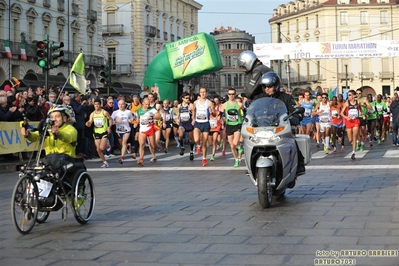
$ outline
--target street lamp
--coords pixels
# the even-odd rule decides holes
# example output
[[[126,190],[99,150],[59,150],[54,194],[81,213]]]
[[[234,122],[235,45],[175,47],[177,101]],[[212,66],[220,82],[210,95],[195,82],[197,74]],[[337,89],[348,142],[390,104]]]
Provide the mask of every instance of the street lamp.
[[[284,56],[284,60],[286,64],[286,68],[287,80],[287,92],[291,92],[290,83],[290,58],[289,54],[287,54]]]

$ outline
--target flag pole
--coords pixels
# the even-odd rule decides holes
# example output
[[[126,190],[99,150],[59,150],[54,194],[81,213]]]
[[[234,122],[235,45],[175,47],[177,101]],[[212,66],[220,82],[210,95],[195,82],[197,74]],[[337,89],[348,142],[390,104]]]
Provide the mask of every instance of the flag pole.
[[[59,100],[62,93],[63,93],[64,89],[70,78],[71,73],[69,71],[68,77],[67,77],[65,82],[61,88],[60,92],[59,93],[55,102],[57,104]]]

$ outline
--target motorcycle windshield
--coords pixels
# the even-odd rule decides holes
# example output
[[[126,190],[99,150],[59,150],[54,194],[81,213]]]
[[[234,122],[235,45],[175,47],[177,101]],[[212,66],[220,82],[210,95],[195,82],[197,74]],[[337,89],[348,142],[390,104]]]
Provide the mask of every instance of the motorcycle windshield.
[[[277,126],[279,121],[279,117],[284,114],[289,113],[285,105],[281,100],[274,98],[269,97],[265,97],[256,100],[252,102],[247,110],[247,115],[253,127],[258,127]]]

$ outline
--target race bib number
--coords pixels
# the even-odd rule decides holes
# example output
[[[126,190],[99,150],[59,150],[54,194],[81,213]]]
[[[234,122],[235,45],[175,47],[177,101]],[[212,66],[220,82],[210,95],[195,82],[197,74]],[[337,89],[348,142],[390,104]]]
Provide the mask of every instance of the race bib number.
[[[209,121],[211,129],[212,128],[217,128],[217,120],[215,119],[210,119]]]
[[[306,107],[304,114],[305,117],[307,117],[311,116],[312,110],[307,108]]]
[[[338,111],[336,110],[332,110],[331,115],[332,113],[332,117],[336,118],[340,115],[338,115]]]
[[[97,128],[102,128],[104,125],[104,119],[102,118],[96,118],[92,119],[94,120],[94,126]]]
[[[187,111],[186,113],[182,113],[180,114],[180,118],[182,122],[186,122],[190,120],[190,115]]]
[[[348,115],[349,119],[353,120],[358,118],[359,117],[359,113],[357,109],[351,109],[348,111]]]
[[[233,122],[237,122],[238,120],[238,115],[228,115],[228,121]]]

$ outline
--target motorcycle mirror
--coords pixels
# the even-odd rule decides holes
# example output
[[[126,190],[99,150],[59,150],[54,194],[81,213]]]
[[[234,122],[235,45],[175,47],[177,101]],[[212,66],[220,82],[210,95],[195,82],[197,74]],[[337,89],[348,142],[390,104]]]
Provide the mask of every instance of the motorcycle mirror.
[[[298,114],[296,113],[303,114],[305,112],[305,108],[303,107],[297,106],[296,108],[295,106],[295,111],[292,113]]]

